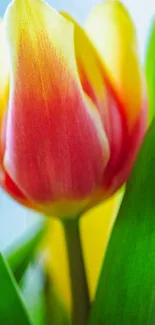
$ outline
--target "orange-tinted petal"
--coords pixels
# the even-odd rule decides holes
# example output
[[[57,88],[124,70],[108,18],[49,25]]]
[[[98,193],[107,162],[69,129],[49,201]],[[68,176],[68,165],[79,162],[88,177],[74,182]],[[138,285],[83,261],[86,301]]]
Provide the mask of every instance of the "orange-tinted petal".
[[[64,18],[54,10],[40,0],[14,0],[8,10],[5,18],[10,47],[11,75],[10,88],[10,103],[8,115],[5,166],[9,174],[15,183],[28,199],[42,203],[66,199],[82,199],[90,195],[101,183],[103,172],[108,160],[108,142],[97,110],[89,98],[84,95],[78,76],[74,51],[73,24]]]
[[[130,128],[140,115],[141,111],[143,96],[142,97],[143,89],[143,83],[141,69],[138,54],[138,49],[135,29],[132,21],[128,13],[123,4],[120,1],[114,0],[112,1],[105,1],[94,9],[88,18],[86,25],[86,30],[97,49],[106,67],[110,79],[113,86],[117,92],[120,99],[123,105],[123,108],[126,115],[128,125]]]

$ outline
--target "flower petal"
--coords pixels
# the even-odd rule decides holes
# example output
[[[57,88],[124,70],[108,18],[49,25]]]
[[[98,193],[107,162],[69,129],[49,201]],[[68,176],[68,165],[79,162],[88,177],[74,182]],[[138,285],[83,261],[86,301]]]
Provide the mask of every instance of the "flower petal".
[[[93,301],[97,287],[98,282],[101,268],[102,266],[104,256],[108,242],[109,237],[113,226],[116,219],[117,214],[121,201],[122,196],[119,192],[108,200],[101,204],[96,206],[92,209],[87,212],[81,220],[81,238],[83,246],[83,251],[86,268],[88,280],[88,284],[90,289],[90,294],[92,301]]]
[[[4,29],[4,25],[2,20],[0,20],[0,128],[1,130],[1,125],[5,110],[6,110],[8,102],[9,92],[9,67],[8,50]]]
[[[102,63],[98,54],[96,50],[84,29],[81,28],[78,24],[69,14],[65,12],[60,12],[63,16],[74,24],[74,35],[75,53],[77,64],[78,71],[81,82],[83,89],[92,100],[96,106],[99,110],[101,115],[103,118],[103,123],[107,129],[108,117],[108,106],[107,91],[105,82],[104,77],[104,71]]]
[[[8,9],[5,18],[10,47],[11,74],[10,87],[10,96],[7,127],[5,162],[5,167],[14,182],[29,199],[41,203],[67,199],[82,199],[91,194],[101,182],[104,169],[107,164],[109,151],[107,139],[97,110],[88,97],[84,96],[78,75],[74,51],[73,24],[64,18],[41,0],[14,0]]]
[[[37,209],[34,204],[26,199],[22,193],[17,187],[13,181],[11,179],[8,174],[4,171],[2,167],[0,169],[0,184],[5,191],[13,198],[19,203],[24,206],[32,209],[35,210]]]
[[[129,15],[122,3],[116,0],[107,1],[96,7],[89,16],[86,25],[86,30],[100,54],[109,73],[109,77],[113,85],[116,90],[123,105],[129,126],[132,126],[139,116],[141,111],[142,103],[142,98],[143,84],[140,64],[139,62],[137,44],[135,28]]]
[[[122,111],[122,104],[119,99],[115,91],[112,86],[108,76],[106,68],[103,61],[94,46],[92,42],[85,31],[66,13],[61,13],[69,20],[74,23],[75,31],[74,36],[75,48],[75,52],[78,70],[83,89],[87,94],[91,98],[98,109],[108,138],[110,149],[110,159],[109,161],[112,169],[114,169],[118,162],[118,161],[122,147],[122,142],[126,135],[126,131],[123,126],[124,120],[124,114]],[[98,199],[98,189],[96,195]],[[100,197],[106,195],[102,193]]]

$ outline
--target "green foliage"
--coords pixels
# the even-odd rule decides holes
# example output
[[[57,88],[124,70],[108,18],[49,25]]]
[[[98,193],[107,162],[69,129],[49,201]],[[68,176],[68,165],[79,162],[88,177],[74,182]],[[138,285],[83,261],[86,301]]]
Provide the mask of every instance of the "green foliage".
[[[0,289],[1,293],[0,304],[0,325],[70,325],[70,319],[65,306],[51,278],[47,273],[44,263],[44,257],[38,251],[37,247],[46,229],[46,222],[41,221],[27,231],[25,233],[20,239],[5,251],[6,262],[0,254]],[[18,285],[16,279],[19,283]]]
[[[55,285],[48,274],[45,270],[44,263],[44,259],[43,257],[35,263],[31,264],[26,273],[23,279],[21,284],[21,288],[26,306],[31,319],[33,325],[70,325],[69,320],[69,316],[62,300],[59,294],[56,289]]]
[[[4,252],[4,254],[14,274],[17,281],[19,282],[21,279],[29,263],[32,258],[37,246],[39,243],[45,231],[46,227],[46,221],[42,220],[29,229],[14,243]]]
[[[23,297],[29,314],[32,321],[33,325],[44,325],[45,323],[45,309],[46,311],[45,304],[45,276],[43,266],[40,260],[38,263],[34,263],[30,265],[28,269],[26,271],[21,283],[20,284],[20,289],[21,287]]]
[[[128,183],[125,195],[111,236],[106,255],[102,268],[100,279],[94,304],[92,308],[89,325],[153,325],[155,322],[155,233],[155,177],[154,173],[155,169],[155,123],[154,119],[146,137],[139,154],[130,179]]]
[[[50,277],[47,273],[46,275],[46,284],[45,288],[46,306],[46,325],[52,325],[50,324],[57,325],[71,325],[70,318],[66,309],[64,302],[56,288],[54,284],[51,280],[51,275]]]
[[[14,278],[10,269],[7,263],[2,255],[0,255],[0,296],[1,294],[0,301],[0,324],[3,325],[32,325],[20,295],[19,289]]]

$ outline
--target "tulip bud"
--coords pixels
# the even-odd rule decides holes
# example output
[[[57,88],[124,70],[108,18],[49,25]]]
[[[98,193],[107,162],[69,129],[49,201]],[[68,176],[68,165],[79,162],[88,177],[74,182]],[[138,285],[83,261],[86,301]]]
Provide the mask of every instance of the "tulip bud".
[[[2,186],[21,203],[32,207],[48,215],[53,214],[60,217],[66,217],[78,215],[91,206],[111,195],[125,182],[129,174],[145,132],[146,118],[146,104],[142,73],[137,54],[137,47],[134,28],[130,18],[123,6],[117,1],[103,3],[89,18],[86,27],[86,31],[82,30],[68,15],[58,13],[44,2],[40,0],[13,0],[5,15],[5,23],[9,48],[8,52],[10,65],[10,90],[6,116],[2,133],[3,147],[2,171],[3,170]]]

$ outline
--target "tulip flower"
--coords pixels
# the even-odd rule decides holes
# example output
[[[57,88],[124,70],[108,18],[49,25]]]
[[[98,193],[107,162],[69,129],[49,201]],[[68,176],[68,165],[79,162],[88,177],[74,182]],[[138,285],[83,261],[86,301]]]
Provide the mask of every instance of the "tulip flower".
[[[6,12],[4,20],[8,47],[9,65],[9,92],[5,92],[8,87],[8,74],[0,93],[2,98],[7,95],[7,102],[4,108],[0,100],[1,120],[1,182],[3,187],[18,201],[48,215],[55,215],[61,217],[77,216],[116,192],[128,178],[146,130],[146,113],[147,107],[144,81],[138,55],[135,29],[127,11],[119,1],[107,1],[96,8],[88,18],[85,29],[80,28],[67,14],[59,13],[41,0],[13,0]],[[1,48],[3,50],[3,42]]]

